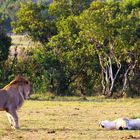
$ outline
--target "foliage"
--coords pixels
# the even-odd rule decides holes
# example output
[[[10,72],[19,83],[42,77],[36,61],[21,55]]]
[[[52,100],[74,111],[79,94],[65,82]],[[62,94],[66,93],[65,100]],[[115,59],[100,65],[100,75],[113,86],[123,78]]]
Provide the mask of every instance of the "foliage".
[[[20,8],[17,14],[17,18],[16,22],[13,22],[13,27],[17,27],[14,30],[15,33],[24,33],[28,34],[28,36],[32,38],[33,41],[38,41],[44,44],[45,43],[49,41],[50,37],[56,33],[56,28],[55,30],[54,22],[49,20],[50,17],[46,14],[48,8],[48,4],[46,5],[42,4],[44,3],[38,3],[38,4],[31,2],[33,1],[29,1],[25,3],[21,3]]]
[[[61,1],[55,0],[50,4],[40,0],[37,4],[30,1],[22,3],[20,8],[17,13],[17,20],[13,23],[14,31],[17,33],[26,33],[34,41],[39,41],[43,47],[37,48],[36,52],[34,51],[31,57],[31,67],[26,68],[27,72],[32,70],[36,77],[43,75],[46,78],[47,88],[59,95],[64,95],[76,93],[82,95],[92,95],[97,88],[99,92],[101,84],[105,94],[112,96],[115,91],[120,91],[121,96],[123,94],[135,86],[129,86],[136,81],[138,72],[139,74],[139,48],[140,40],[139,42],[140,34],[140,0],[133,1],[131,0],[115,1],[111,0],[105,1],[93,1],[93,2],[85,0],[63,0]],[[38,74],[36,65],[41,68]],[[37,84],[41,80],[36,80]],[[23,61],[20,65],[24,65]]]
[[[57,79],[59,87],[57,88],[59,94],[67,90],[71,83],[75,82],[79,77],[82,80],[86,74],[91,74],[90,76],[92,77],[94,75],[93,71],[94,69],[92,65],[90,66],[91,61],[93,64],[95,57],[93,53],[92,55],[92,47],[89,45],[88,47],[87,44],[80,38],[79,37],[79,28],[77,24],[77,18],[76,18],[73,16],[69,16],[66,20],[64,19],[57,23],[57,26],[59,34],[55,36],[52,37],[50,41],[47,45],[47,60],[48,68],[52,68],[56,70],[59,75],[58,75]],[[77,85],[84,88],[84,84],[83,86],[81,81],[81,85]],[[49,62],[53,61],[52,62],[52,63]],[[55,62],[55,66],[54,64]]]
[[[57,0],[53,0],[53,3],[50,4],[49,9],[49,13],[53,16],[55,17],[53,18],[58,18],[65,17],[63,18],[73,15],[77,15],[81,14],[82,11],[89,7],[89,6],[92,1],[93,0],[75,0],[77,1],[73,0],[60,0],[62,1]]]
[[[9,52],[9,48],[11,44],[11,38],[8,36],[6,34],[4,30],[2,22],[0,24],[0,62],[1,62],[5,61],[8,57]]]
[[[95,50],[99,57],[100,63],[102,70],[102,79],[103,91],[112,96],[112,92],[115,81],[117,76],[121,69],[122,63],[126,63],[130,66],[127,68],[125,68],[124,73],[127,74],[128,70],[133,68],[135,63],[134,57],[132,52],[135,52],[136,42],[140,41],[139,40],[139,35],[135,32],[138,30],[139,26],[139,18],[135,15],[137,15],[139,10],[135,9],[135,11],[132,10],[132,12],[128,13],[123,9],[120,2],[94,2],[89,9],[84,12],[81,16],[81,28],[83,29],[83,33],[86,39],[87,38],[93,45]],[[114,66],[117,66],[116,72],[112,70]],[[126,80],[128,79],[123,79]]]
[[[15,20],[16,18],[16,13],[19,8],[19,3],[21,3],[17,0],[1,0],[0,3],[0,13],[2,16],[4,20],[5,24],[4,26],[5,26],[7,32],[11,32],[11,27],[10,22]],[[23,0],[19,0],[21,1]]]
[[[3,67],[5,62],[8,58],[9,53],[9,49],[11,45],[11,37],[7,36],[3,26],[3,21],[1,17],[0,20],[0,79],[1,81],[4,80],[7,75],[6,75],[5,71],[5,67]],[[1,83],[0,85],[1,87]]]
[[[30,48],[24,48],[20,51],[22,51],[22,54],[19,56],[18,56],[15,64],[13,70],[12,68],[12,73],[15,75],[26,75],[24,76],[29,77],[30,80],[33,84],[34,92],[40,92],[38,93],[46,92],[46,89],[47,91],[49,87],[48,82],[48,75],[47,71],[45,71],[44,67],[44,62],[41,61],[44,59],[44,49],[42,47],[38,46],[34,47],[36,48],[28,47]],[[7,66],[9,63],[9,66],[11,61],[10,59],[8,63],[7,61]]]

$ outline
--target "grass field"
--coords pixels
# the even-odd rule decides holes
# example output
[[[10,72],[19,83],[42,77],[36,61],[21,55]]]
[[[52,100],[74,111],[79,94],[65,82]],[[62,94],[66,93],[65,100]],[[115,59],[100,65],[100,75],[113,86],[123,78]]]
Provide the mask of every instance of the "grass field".
[[[28,38],[24,35],[11,35],[12,41],[12,46],[17,46],[21,47],[24,46],[22,47],[27,47],[33,44],[33,42]]]
[[[34,100],[26,101],[22,108],[18,112],[19,116],[20,130],[12,130],[9,125],[6,116],[6,112],[1,112],[0,119],[0,140],[111,140],[134,139],[140,139],[140,131],[131,131],[123,130],[125,131],[107,130],[102,129],[98,125],[99,121],[107,119],[111,120],[115,119],[119,117],[130,117],[134,118],[136,117],[140,117],[140,99],[121,99],[117,100],[113,99],[108,100],[109,99],[105,100],[87,101],[86,102],[78,101],[37,101]]]

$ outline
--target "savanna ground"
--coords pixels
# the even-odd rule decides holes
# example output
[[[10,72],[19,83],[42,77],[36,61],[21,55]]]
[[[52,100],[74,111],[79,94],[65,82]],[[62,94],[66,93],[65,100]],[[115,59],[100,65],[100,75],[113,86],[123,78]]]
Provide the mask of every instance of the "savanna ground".
[[[122,131],[112,130],[104,130],[98,126],[99,121],[107,119],[111,120],[115,119],[119,117],[126,117],[135,118],[140,117],[140,99],[117,99],[119,100],[111,99],[96,99],[96,98],[89,101],[48,101],[30,100],[26,102],[23,106],[18,112],[19,116],[20,128],[19,130],[13,130],[11,129],[7,120],[5,112],[1,112],[0,119],[0,140],[110,140],[133,139],[140,139],[140,131],[130,131],[126,130]]]
[[[18,112],[19,117],[20,129],[18,130],[12,130],[9,125],[5,112],[1,112],[0,119],[0,140],[113,140],[140,139],[140,131],[127,131],[105,130],[99,127],[98,124],[101,120],[113,120],[120,117],[140,118],[140,99],[117,99],[119,100],[111,99],[105,99],[101,98],[93,97],[88,98],[88,101],[81,101],[77,98],[70,97],[62,98],[64,99],[58,97],[54,99],[53,95],[49,97],[35,95],[32,99],[35,100],[30,100],[26,102],[23,106]],[[28,41],[24,36],[20,36],[12,35],[12,43],[13,43],[12,47],[18,46],[18,49],[29,46],[33,46],[31,41]],[[58,100],[60,101],[47,101],[48,99]],[[13,47],[10,49],[14,51]]]

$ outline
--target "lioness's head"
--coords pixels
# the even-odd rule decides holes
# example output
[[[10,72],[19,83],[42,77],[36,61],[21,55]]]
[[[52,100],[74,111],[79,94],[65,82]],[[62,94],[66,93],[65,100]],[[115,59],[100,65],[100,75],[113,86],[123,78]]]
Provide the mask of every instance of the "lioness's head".
[[[11,84],[16,85],[17,85],[18,89],[21,95],[21,92],[24,97],[24,99],[29,99],[29,98],[32,93],[32,86],[31,82],[24,78],[25,77],[19,76],[14,80],[13,80]]]
[[[99,126],[106,129],[111,130],[111,129],[115,129],[115,122],[114,121],[110,121],[107,120],[99,122]]]

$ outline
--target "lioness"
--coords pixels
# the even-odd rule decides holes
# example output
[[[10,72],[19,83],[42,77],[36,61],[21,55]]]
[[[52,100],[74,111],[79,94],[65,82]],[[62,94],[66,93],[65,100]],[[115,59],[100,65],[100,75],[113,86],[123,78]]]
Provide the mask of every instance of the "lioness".
[[[122,130],[140,130],[140,119],[133,119],[123,118],[119,118],[113,121],[107,121],[109,120],[102,121],[99,123],[99,127],[100,126],[104,128],[109,130],[113,129]]]
[[[32,92],[32,87],[30,82],[23,77],[21,76],[19,76],[17,77],[6,86],[2,89],[0,89],[0,111],[5,111],[7,112],[7,116],[10,124],[11,126],[11,128],[19,128],[17,112],[15,111],[21,107],[24,101],[24,100],[29,98]]]
[[[100,122],[99,125],[100,126],[103,128],[110,130],[114,129],[121,130],[126,127],[126,122],[127,124],[128,119],[124,118],[119,118],[113,121],[105,120]]]

